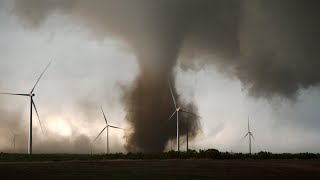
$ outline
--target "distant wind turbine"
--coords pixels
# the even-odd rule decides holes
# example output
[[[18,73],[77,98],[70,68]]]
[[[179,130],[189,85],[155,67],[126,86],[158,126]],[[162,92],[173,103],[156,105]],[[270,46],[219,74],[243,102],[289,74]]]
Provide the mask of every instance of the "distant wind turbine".
[[[113,126],[108,124],[107,119],[104,112],[102,107],[101,106],[101,110],[105,120],[106,124],[106,125],[94,140],[95,142],[97,138],[103,133],[106,128],[107,130],[107,154],[109,154],[109,127],[112,128],[126,130],[124,129],[119,127]]]
[[[169,80],[168,82],[169,86],[173,102],[175,107],[175,111],[173,113],[169,118],[168,120],[170,120],[176,113],[177,117],[177,149],[178,153],[180,151],[179,132],[179,112],[181,112],[185,113],[190,114],[196,117],[201,118],[201,117],[195,114],[185,110],[180,107],[177,106],[176,101],[173,94],[171,86]],[[188,131],[187,133],[187,142],[188,140]],[[187,143],[187,152],[188,150],[188,141]]]
[[[251,154],[251,137],[255,140],[254,136],[253,135],[251,129],[250,131],[249,119],[249,115],[248,117],[248,131],[244,137],[243,137],[241,141],[249,135],[249,154]]]
[[[32,108],[33,106],[35,110],[38,118],[41,130],[43,132],[42,126],[41,123],[37,109],[34,101],[33,98],[35,95],[34,91],[36,86],[43,75],[49,66],[52,62],[52,60],[46,67],[36,82],[32,89],[30,93],[26,94],[22,94],[8,93],[0,93],[1,94],[10,95],[21,96],[25,96],[30,97],[30,116],[29,129],[28,150],[28,154],[32,154],[32,116],[33,108]]]
[[[11,132],[13,136],[12,144],[13,146],[13,152],[16,153],[16,137],[19,135],[15,134],[12,130]]]

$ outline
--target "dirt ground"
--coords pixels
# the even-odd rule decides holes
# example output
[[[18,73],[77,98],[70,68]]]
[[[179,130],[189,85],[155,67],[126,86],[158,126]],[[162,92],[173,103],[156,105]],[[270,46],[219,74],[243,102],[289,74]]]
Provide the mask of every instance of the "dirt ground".
[[[56,162],[4,163],[0,163],[0,180],[9,179],[75,179],[137,179],[141,180],[146,179],[181,179],[185,180],[192,179],[267,179],[320,179],[320,160],[149,160],[111,160],[113,161],[77,162]]]

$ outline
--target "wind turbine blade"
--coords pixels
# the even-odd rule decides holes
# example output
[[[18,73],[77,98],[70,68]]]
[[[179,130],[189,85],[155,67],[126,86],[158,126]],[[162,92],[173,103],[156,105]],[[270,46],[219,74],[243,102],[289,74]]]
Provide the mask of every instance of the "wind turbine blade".
[[[252,133],[250,133],[250,134],[255,141],[257,140],[255,139]]]
[[[125,129],[118,127],[109,125],[109,127],[119,129],[125,130]]]
[[[107,127],[107,126],[102,129],[102,130],[94,140],[95,142],[96,140],[103,132]]]
[[[42,126],[38,112],[35,104],[33,100],[32,99],[32,103],[37,115],[38,119],[41,129],[41,130],[43,134],[43,130]]]
[[[106,124],[108,125],[107,119],[103,110],[102,106],[100,106],[101,108],[101,110],[103,114]]]
[[[36,82],[30,93],[30,94],[33,93],[34,90],[36,86],[45,72],[52,62],[54,60],[50,61],[50,63],[49,63],[41,74],[37,81]]]
[[[176,102],[173,94],[171,86],[169,80],[168,82],[169,86],[172,98],[175,108],[177,108]]]
[[[182,109],[180,109],[180,111],[186,113],[190,114],[199,118],[203,118],[193,113],[186,111]]]
[[[168,120],[166,121],[168,121],[174,116],[177,111],[175,110]]]
[[[7,95],[12,95],[25,96],[30,96],[30,94],[22,94],[8,93],[0,93],[0,94]]]
[[[240,140],[242,141],[244,139],[248,136],[249,132]]]

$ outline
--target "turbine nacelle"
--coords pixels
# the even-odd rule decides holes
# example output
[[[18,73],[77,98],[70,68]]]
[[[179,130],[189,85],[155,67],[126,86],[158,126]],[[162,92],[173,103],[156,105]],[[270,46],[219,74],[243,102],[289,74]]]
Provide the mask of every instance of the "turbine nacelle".
[[[179,107],[177,108],[176,109],[177,113],[178,112],[182,109]]]
[[[30,97],[34,97],[36,95],[34,93],[30,93],[29,95]]]

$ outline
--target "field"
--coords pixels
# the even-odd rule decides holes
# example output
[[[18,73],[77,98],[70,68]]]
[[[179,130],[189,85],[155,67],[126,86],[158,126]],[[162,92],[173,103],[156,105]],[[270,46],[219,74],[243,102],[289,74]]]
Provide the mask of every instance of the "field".
[[[146,179],[181,179],[185,180],[192,179],[277,179],[320,179],[320,160],[219,160],[197,159],[176,160],[173,159],[169,160],[118,160],[84,161],[72,161],[44,162],[0,162],[0,180],[9,179],[79,179],[137,179],[141,180]]]

